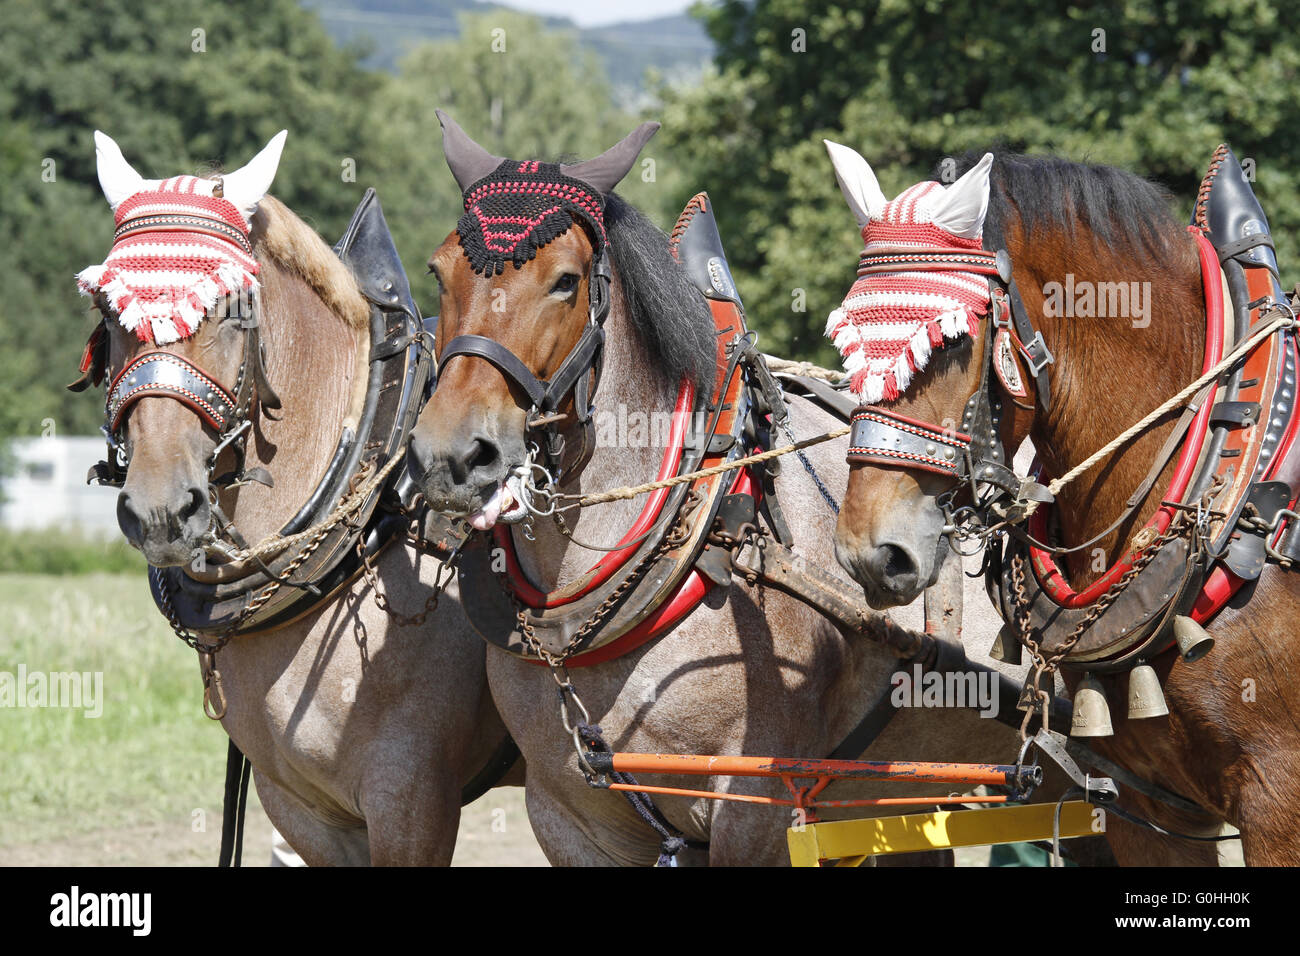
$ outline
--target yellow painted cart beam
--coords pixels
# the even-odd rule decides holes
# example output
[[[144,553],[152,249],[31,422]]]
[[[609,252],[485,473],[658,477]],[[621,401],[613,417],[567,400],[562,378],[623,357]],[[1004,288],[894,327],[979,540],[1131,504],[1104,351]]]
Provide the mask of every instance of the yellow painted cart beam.
[[[1051,839],[1056,804],[1034,804],[954,811],[941,811],[853,820],[810,823],[787,831],[792,866],[819,866],[826,860],[840,860],[845,865],[859,865],[867,856]],[[1094,834],[1094,806],[1081,800],[1062,804],[1060,819],[1060,838],[1065,839]]]

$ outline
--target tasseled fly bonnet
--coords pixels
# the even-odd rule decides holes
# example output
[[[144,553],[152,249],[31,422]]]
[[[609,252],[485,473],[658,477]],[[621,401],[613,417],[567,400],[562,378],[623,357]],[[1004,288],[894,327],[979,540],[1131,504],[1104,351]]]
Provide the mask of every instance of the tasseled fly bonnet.
[[[947,187],[932,181],[918,183],[887,203],[866,161],[850,148],[827,142],[844,196],[857,216],[865,244],[859,275],[840,307],[831,313],[825,331],[843,355],[852,393],[865,405],[898,399],[916,372],[924,368],[933,349],[951,340],[978,333],[979,319],[990,307],[988,254],[982,251],[982,226],[987,209],[990,156],[986,156],[958,181]],[[924,261],[924,268],[908,269],[910,263]]]

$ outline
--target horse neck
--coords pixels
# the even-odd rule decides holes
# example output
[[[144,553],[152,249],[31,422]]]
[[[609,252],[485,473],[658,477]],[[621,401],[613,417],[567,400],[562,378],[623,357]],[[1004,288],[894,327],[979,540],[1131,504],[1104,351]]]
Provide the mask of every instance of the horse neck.
[[[1049,371],[1053,406],[1047,415],[1037,414],[1030,433],[1036,450],[1052,477],[1063,475],[1193,380],[1200,373],[1205,337],[1204,299],[1195,242],[1184,231],[1170,231],[1163,253],[1135,254],[1123,245],[1117,250],[1087,241],[1090,232],[1080,223],[1073,239],[1063,236],[1009,243],[1019,285],[1035,326],[1041,330],[1056,359]],[[1058,496],[1058,513],[1065,547],[1092,539],[1120,516],[1130,495],[1146,476],[1177,421],[1177,411],[1067,485]],[[1158,507],[1172,475],[1174,455],[1134,515],[1097,545],[1106,555],[1104,565],[1094,547],[1070,556],[1069,569],[1076,586],[1094,579],[1127,550],[1129,540]],[[1147,304],[1145,323],[1131,303],[1128,316],[1080,316],[1077,309],[1047,316],[1050,283],[1060,283],[1063,301],[1069,275],[1079,302],[1088,282],[1095,293],[1100,283],[1130,283]]]
[[[260,263],[260,332],[265,345],[268,379],[283,402],[276,421],[257,406],[253,429],[247,442],[246,468],[263,467],[273,476],[273,488],[252,482],[222,494],[222,507],[251,545],[279,529],[298,511],[316,487],[336,449],[345,417],[350,414],[358,363],[358,338],[341,317],[328,307],[306,281],[265,257]]]
[[[610,314],[607,319],[603,371],[595,402],[594,451],[584,468],[561,483],[565,493],[587,494],[652,480],[656,476],[665,450],[655,439],[667,431],[651,424],[672,414],[679,386],[658,370],[628,315],[620,284],[615,276]],[[522,565],[531,580],[545,591],[560,586],[589,569],[602,554],[578,547],[560,533],[551,519],[536,519],[534,530],[536,541],[528,542],[519,534],[513,535]],[[565,513],[565,522],[580,541],[605,546],[615,544],[634,523],[647,498],[643,496]],[[646,416],[645,440],[641,441],[634,417],[627,428],[622,423],[639,414]],[[573,433],[565,437],[570,446],[581,442],[581,434]]]

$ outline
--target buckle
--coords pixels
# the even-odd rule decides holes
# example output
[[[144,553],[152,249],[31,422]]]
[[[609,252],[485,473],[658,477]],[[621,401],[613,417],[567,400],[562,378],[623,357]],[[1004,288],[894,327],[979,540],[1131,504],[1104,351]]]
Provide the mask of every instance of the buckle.
[[[1030,365],[1033,376],[1037,379],[1048,364],[1054,364],[1054,357],[1046,345],[1041,332],[1035,331],[1034,337],[1027,343],[1016,340],[1020,351]]]

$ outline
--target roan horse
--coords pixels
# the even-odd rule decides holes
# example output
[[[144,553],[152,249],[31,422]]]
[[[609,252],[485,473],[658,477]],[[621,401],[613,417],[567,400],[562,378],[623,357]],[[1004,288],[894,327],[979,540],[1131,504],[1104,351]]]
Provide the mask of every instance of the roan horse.
[[[256,542],[280,528],[304,506],[345,438],[355,435],[372,366],[371,308],[356,277],[309,227],[268,192],[286,135],[282,132],[246,167],[218,178],[147,181],[131,168],[112,139],[96,131],[99,179],[120,223],[110,261],[81,275],[105,319],[86,357],[114,382],[129,364],[126,386],[148,377],[140,358],[151,352],[189,376],[148,380],[155,393],[125,403],[111,386],[108,429],[128,460],[117,510],[123,533],[148,558],[153,576],[168,568],[238,579],[253,569],[220,558],[209,532],[217,516]],[[225,730],[251,762],[259,796],[271,821],[308,864],[448,864],[453,852],[464,785],[487,765],[506,735],[486,688],[483,643],[469,631],[452,592],[418,627],[396,621],[377,606],[374,586],[399,610],[427,608],[441,565],[437,559],[398,542],[373,557],[374,578],[356,573],[331,585],[307,612],[237,635],[212,660],[220,682],[204,709],[221,713]],[[184,242],[197,258],[239,260],[240,223],[251,223],[246,253],[256,260],[256,327],[266,351],[247,345],[250,310],[237,301],[249,291],[228,268],[205,274],[232,294],[200,286],[199,270],[180,273],[180,298],[194,305],[188,312],[131,310],[131,290],[151,284],[129,270],[174,265],[146,260]],[[251,424],[240,476],[267,476],[232,484],[212,477],[234,459],[219,425],[242,400],[254,364],[257,390],[243,410]],[[183,231],[149,232],[147,249],[119,245],[146,213]],[[217,643],[212,632],[199,635],[204,645]]]
[[[569,166],[492,157],[440,112],[448,164],[466,197],[466,217],[429,260],[442,292],[436,347],[440,363],[438,385],[412,433],[408,462],[430,505],[496,535],[492,561],[513,549],[522,576],[560,607],[566,585],[590,580],[591,553],[576,541],[609,550],[637,518],[641,503],[621,500],[567,516],[563,529],[547,518],[523,523],[528,483],[544,463],[564,493],[606,489],[652,478],[665,454],[664,441],[609,423],[638,414],[668,422],[688,383],[702,396],[718,378],[718,334],[704,299],[669,253],[667,236],[612,191],[657,126],[647,124],[597,159]],[[867,639],[850,639],[813,609],[773,589],[750,590],[739,582],[719,587],[674,627],[639,646],[570,671],[572,684],[612,749],[621,751],[826,757],[864,714],[889,693],[898,659]],[[580,772],[573,736],[560,725],[555,684],[546,666],[494,648],[488,655],[488,679],[500,712],[528,763],[527,802],[532,827],[550,861],[557,864],[648,864],[662,848],[659,836],[618,796],[589,788]],[[747,803],[656,797],[667,822],[709,849],[682,851],[683,863],[772,864],[788,862],[783,836],[792,819],[785,810]],[[1015,755],[1015,732],[964,708],[902,709],[868,754],[936,760],[986,760]],[[842,455],[824,444],[808,450],[808,470],[790,457],[773,484],[801,558],[829,569],[835,514],[810,473],[815,470],[831,482],[846,478]],[[839,423],[809,401],[789,399],[790,429],[799,437],[825,433]],[[472,619],[511,608],[511,595],[489,577],[465,604]],[[753,778],[708,778],[709,789],[779,798],[780,783]],[[576,376],[567,362],[604,323],[603,368],[597,377],[588,350]],[[844,784],[844,798],[882,795],[880,786]],[[654,782],[684,787],[689,781],[669,775]],[[609,280],[607,317],[601,313],[604,276]],[[701,411],[707,400],[698,397],[685,411]],[[501,196],[522,197],[517,204],[490,202]],[[917,793],[902,786],[886,794]]]
[[[894,225],[930,221],[918,209],[949,217],[942,243],[913,232],[912,262],[962,255],[951,240],[954,235],[985,251],[1007,250],[1000,282],[1026,294],[1010,296],[1016,348],[995,350],[990,320],[912,355],[891,388],[867,387],[869,357],[849,362],[863,374],[862,398],[875,424],[852,441],[852,466],[835,536],[837,556],[876,608],[906,604],[933,580],[949,555],[956,480],[950,469],[923,470],[883,458],[908,446],[898,427],[921,429],[931,460],[978,401],[984,383],[1005,412],[996,439],[1010,451],[1029,436],[1048,476],[1064,476],[1210,368],[1206,341],[1216,338],[1212,304],[1221,290],[1216,256],[1170,214],[1171,196],[1136,176],[1114,168],[1008,154],[959,161],[962,178],[946,189],[965,193],[964,210],[936,212],[934,183],[915,186],[888,204],[867,162],[849,148],[828,144],[840,186],[868,241],[858,276],[879,280],[874,294],[902,302],[889,286],[887,257],[899,252]],[[1195,664],[1154,642],[1146,651],[1163,684],[1169,714],[1139,721],[1114,710],[1115,734],[1092,741],[1109,759],[1202,807],[1172,807],[1121,785],[1120,805],[1172,831],[1206,840],[1226,821],[1239,828],[1247,864],[1295,865],[1300,859],[1295,833],[1300,819],[1300,693],[1290,641],[1300,606],[1300,585],[1295,577],[1271,564],[1208,624],[1218,647]],[[1191,414],[1175,409],[1056,491],[1055,529],[1028,528],[1062,548],[1087,545],[1060,561],[1069,584],[1079,594],[1152,539],[1140,531],[1168,496],[1179,459],[1169,436],[1188,432]],[[1224,147],[1202,189],[1198,211],[1212,207],[1206,228],[1229,272],[1240,258],[1268,284],[1267,226]],[[1215,843],[1145,835],[1115,820],[1107,832],[1120,864],[1215,865]],[[1272,370],[1238,384],[1242,391],[1278,376],[1279,402],[1257,420],[1212,416],[1219,426],[1246,437],[1245,454],[1291,417],[1295,367],[1278,358]],[[1164,611],[1170,592],[1141,595],[1150,624],[1161,624],[1189,605]],[[838,309],[828,328],[843,351],[859,334]],[[1042,600],[1044,566],[1036,556],[1030,573],[1048,614],[1082,614]],[[1093,663],[1115,704],[1125,690],[1122,676]],[[1023,538],[988,541],[994,569]],[[1114,636],[1142,622],[1136,614],[1100,620]],[[871,290],[855,284],[843,310],[865,309]],[[994,581],[1010,623],[1020,604]],[[1028,359],[1043,356],[1043,343],[1055,359],[1036,376]],[[1106,299],[1119,288],[1127,293],[1127,310]],[[1083,675],[1072,667],[1063,674],[1072,690]],[[1051,628],[1051,616],[1033,619],[1033,628]],[[1210,275],[1203,293],[1202,268],[1208,258]],[[848,352],[866,348],[870,330]],[[1244,452],[1223,448],[1226,463]],[[985,462],[998,441],[984,441]]]

